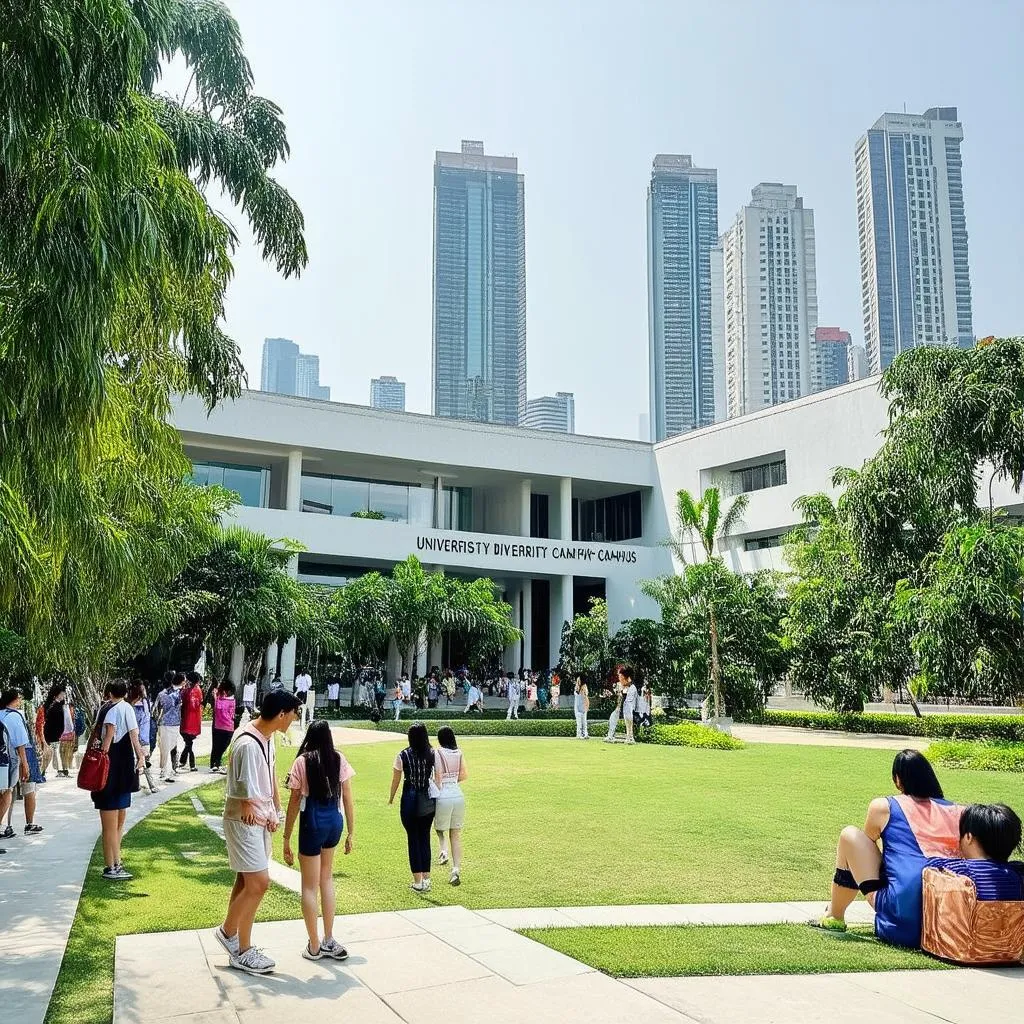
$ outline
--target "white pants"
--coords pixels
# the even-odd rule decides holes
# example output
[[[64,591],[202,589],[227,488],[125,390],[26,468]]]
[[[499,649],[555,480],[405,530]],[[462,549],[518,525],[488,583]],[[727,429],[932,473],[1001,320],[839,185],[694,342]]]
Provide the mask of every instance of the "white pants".
[[[177,743],[180,727],[176,725],[169,726],[161,725],[158,730],[158,743],[160,754],[160,775],[164,777],[173,773],[173,767],[171,763],[171,752]]]
[[[577,738],[589,738],[587,718],[587,711],[582,711],[576,710],[575,713],[577,733]]]
[[[519,704],[518,698],[514,701],[510,699],[508,705],[507,721],[508,720],[520,718],[518,712]]]
[[[612,713],[609,719],[608,739],[614,739],[620,717],[618,708]]]

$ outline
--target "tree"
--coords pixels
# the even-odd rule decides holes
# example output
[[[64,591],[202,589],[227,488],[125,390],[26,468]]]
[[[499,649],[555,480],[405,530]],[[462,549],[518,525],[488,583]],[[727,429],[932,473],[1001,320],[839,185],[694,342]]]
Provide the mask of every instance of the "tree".
[[[601,686],[605,685],[613,665],[609,637],[607,605],[603,599],[593,598],[587,613],[575,615],[571,621],[565,621],[562,626],[558,665],[558,672],[570,681],[580,674],[588,674]]]
[[[637,672],[638,682],[649,682],[653,687],[664,660],[664,637],[661,625],[653,619],[639,618],[625,621],[610,639],[609,650],[613,660],[630,665]]]
[[[674,554],[685,566],[688,538],[695,535],[702,546],[706,562],[721,561],[715,553],[718,538],[727,536],[741,519],[748,505],[748,497],[743,494],[736,496],[724,515],[721,514],[721,497],[717,487],[708,487],[700,500],[696,500],[685,488],[677,492],[677,512],[678,534],[670,543]],[[721,579],[720,574],[713,572],[696,574],[710,585],[704,589],[707,603],[710,650],[710,679],[716,720],[721,717],[722,709],[720,645],[718,617],[716,613],[716,598],[719,588],[713,584]]]

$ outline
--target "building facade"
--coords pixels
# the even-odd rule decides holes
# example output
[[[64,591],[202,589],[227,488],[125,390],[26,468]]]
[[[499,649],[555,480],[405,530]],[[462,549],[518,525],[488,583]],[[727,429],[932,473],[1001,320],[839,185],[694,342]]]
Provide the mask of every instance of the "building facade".
[[[520,423],[526,404],[525,182],[515,157],[486,156],[482,142],[463,141],[460,153],[436,152],[434,168],[432,413],[437,416],[513,425]]]
[[[562,623],[598,596],[606,600],[612,630],[631,618],[658,616],[657,607],[641,592],[642,581],[674,572],[671,550],[665,543],[674,528],[676,495],[681,487],[698,494],[715,485],[726,499],[745,492],[750,502],[734,533],[719,544],[723,557],[737,571],[784,567],[782,540],[800,520],[792,505],[798,496],[819,492],[836,495],[831,476],[835,465],[858,467],[877,450],[888,416],[875,380],[864,380],[654,444],[480,424],[253,392],[208,411],[198,398],[183,399],[172,412],[198,483],[221,485],[239,496],[230,519],[272,537],[290,537],[304,545],[292,568],[302,581],[338,586],[370,570],[386,571],[413,553],[431,570],[494,580],[524,637],[502,655],[505,668],[550,668],[557,660]],[[993,500],[1011,514],[1024,514],[1024,503],[1003,480],[996,480]],[[295,647],[292,642],[279,654],[283,681],[294,678]],[[458,652],[435,650],[424,652],[419,668],[458,659]],[[377,520],[356,514],[370,511],[383,515]]]
[[[557,431],[570,434],[575,433],[574,393],[557,392],[552,396],[544,396],[528,400],[523,424],[525,428]]]
[[[289,339],[279,338],[266,338],[263,345],[261,369],[261,390],[269,392],[330,401],[330,388],[319,384],[319,356],[301,353],[298,345]]]
[[[851,343],[848,350],[848,381],[860,380],[868,376],[870,372],[866,350],[863,346]]]
[[[406,400],[406,384],[393,376],[384,376],[371,379],[371,407],[376,408],[404,412]]]
[[[694,167],[691,156],[659,154],[654,159],[647,199],[647,240],[650,418],[652,437],[657,441],[713,423],[716,419],[716,390],[712,341],[712,288],[710,255],[718,236],[717,170]]]
[[[713,278],[722,284],[715,288],[718,309],[714,318],[714,347],[724,353],[727,416],[741,416],[801,397],[819,389],[820,374],[814,343],[817,320],[816,266],[813,210],[805,208],[795,186],[764,182],[753,189],[751,202],[742,208],[712,255]]]
[[[819,374],[819,390],[825,390],[836,387],[858,378],[851,374],[851,337],[849,332],[833,327],[817,327],[814,337]]]
[[[855,161],[865,346],[872,374],[885,369],[899,353],[922,344],[969,346],[973,341],[972,307],[961,157],[963,130],[955,107],[935,107],[919,115],[885,113],[856,144]]]

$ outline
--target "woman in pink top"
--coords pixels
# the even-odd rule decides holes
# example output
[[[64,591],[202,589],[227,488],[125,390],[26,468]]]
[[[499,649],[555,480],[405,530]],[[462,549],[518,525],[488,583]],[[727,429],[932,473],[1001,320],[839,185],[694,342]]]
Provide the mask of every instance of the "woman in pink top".
[[[236,705],[234,684],[227,680],[220,684],[214,699],[212,743],[210,759],[210,770],[224,775],[226,770],[222,768],[222,758],[231,740],[234,730],[235,711]]]
[[[284,831],[284,859],[289,866],[294,863],[291,836],[297,816],[299,820],[299,853],[302,895],[302,911],[308,934],[308,943],[302,954],[307,960],[319,960],[325,957],[341,960],[348,958],[347,950],[335,940],[332,933],[336,906],[333,876],[333,857],[347,821],[347,830],[344,849],[346,855],[352,851],[354,840],[354,813],[350,779],[356,774],[343,755],[335,749],[329,723],[323,719],[310,724],[288,776],[287,785],[290,791]],[[320,896],[324,926],[324,939],[318,937],[317,892]],[[344,805],[344,817],[338,805]]]

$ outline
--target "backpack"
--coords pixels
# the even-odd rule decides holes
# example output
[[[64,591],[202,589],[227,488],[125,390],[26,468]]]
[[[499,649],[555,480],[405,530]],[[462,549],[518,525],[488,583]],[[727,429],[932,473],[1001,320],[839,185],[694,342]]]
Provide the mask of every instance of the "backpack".
[[[11,762],[10,750],[8,742],[7,731],[3,720],[0,720],[0,769],[5,769],[9,770]]]

